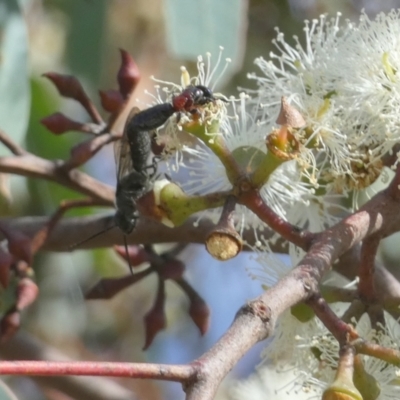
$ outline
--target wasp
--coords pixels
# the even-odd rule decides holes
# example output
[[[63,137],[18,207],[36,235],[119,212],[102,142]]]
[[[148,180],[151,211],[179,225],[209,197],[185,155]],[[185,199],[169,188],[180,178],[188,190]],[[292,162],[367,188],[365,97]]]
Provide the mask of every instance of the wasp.
[[[117,141],[114,147],[114,153],[117,166],[116,204],[116,212],[114,216],[114,225],[106,229],[107,230],[117,227],[124,233],[125,247],[127,247],[126,236],[134,230],[138,216],[136,204],[138,199],[151,190],[157,171],[157,158],[153,157],[153,162],[148,165],[148,159],[151,152],[151,133],[166,123],[169,118],[176,113],[188,112],[196,116],[199,112],[197,108],[216,100],[211,90],[203,85],[190,85],[179,94],[173,97],[171,102],[159,104],[141,111],[135,106],[131,111],[126,122],[121,140]],[[86,239],[85,242],[98,235],[103,232],[99,232],[90,238]]]
[[[189,112],[193,114],[198,114],[198,106],[202,106],[207,104],[216,100],[212,92],[209,88],[201,85],[193,86],[192,85],[185,88],[180,94],[173,97],[171,102],[159,104],[142,111],[137,114],[128,122],[130,129],[128,129],[128,136],[132,155],[136,151],[134,147],[136,138],[135,139],[136,132],[149,131],[155,130],[165,124],[170,117],[175,113],[180,112]]]
[[[139,112],[136,107],[131,110],[126,123],[121,141],[116,144],[115,154],[118,166],[116,196],[116,206],[117,210],[114,220],[116,225],[127,235],[134,229],[137,216],[135,201],[151,189],[152,182],[157,170],[157,164],[154,158],[151,166],[147,164],[148,157],[151,151],[151,140],[150,133],[165,124],[174,113],[181,112],[189,112],[193,114],[198,114],[198,106],[205,105],[216,100],[211,90],[203,85],[190,85],[179,94],[173,97],[171,102],[159,104]]]
[[[136,116],[140,114],[139,109],[135,107],[131,111],[128,117],[121,140],[116,143],[114,149],[117,166],[116,208],[117,210],[114,219],[115,225],[121,229],[124,234],[130,234],[134,229],[137,218],[136,201],[151,189],[156,169],[154,166],[149,166],[147,162],[151,149],[151,139],[147,130],[137,129],[132,122]],[[154,171],[149,174],[149,169],[153,167]]]

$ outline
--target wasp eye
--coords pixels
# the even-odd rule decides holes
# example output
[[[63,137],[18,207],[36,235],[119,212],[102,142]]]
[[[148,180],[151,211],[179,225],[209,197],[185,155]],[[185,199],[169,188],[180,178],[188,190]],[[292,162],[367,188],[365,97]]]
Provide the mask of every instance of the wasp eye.
[[[195,87],[199,89],[203,92],[202,93],[203,97],[207,99],[208,100],[212,100],[214,99],[212,91],[208,87],[201,85],[199,85]]]

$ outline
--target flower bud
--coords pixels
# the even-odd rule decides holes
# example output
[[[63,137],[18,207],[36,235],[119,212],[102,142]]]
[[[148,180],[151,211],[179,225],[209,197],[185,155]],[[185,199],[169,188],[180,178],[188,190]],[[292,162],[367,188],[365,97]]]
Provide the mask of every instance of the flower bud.
[[[102,91],[100,90],[99,92],[101,104],[104,110],[111,113],[115,112],[119,110],[123,103],[123,99],[121,94],[119,91],[113,90]]]
[[[92,158],[94,154],[92,150],[92,145],[91,141],[85,141],[87,142],[80,143],[73,147],[70,151],[70,159],[64,164],[69,168],[67,169],[72,169],[78,167],[82,165]]]
[[[160,277],[156,301],[155,301],[154,305],[150,311],[146,314],[144,319],[145,329],[145,344],[142,350],[146,350],[151,344],[157,333],[162,330],[166,328],[166,320],[164,308],[165,304],[165,293],[164,282]]]
[[[123,277],[117,278],[108,278],[102,279],[91,288],[85,295],[85,299],[89,300],[102,299],[110,299],[121,291],[139,281],[153,272],[153,270],[149,268],[145,270],[138,273],[128,275]]]
[[[298,128],[305,127],[306,123],[303,117],[299,111],[294,107],[289,104],[286,97],[281,97],[281,105],[280,112],[276,121],[277,124],[294,128]]]
[[[12,263],[14,259],[12,255],[7,251],[0,246],[0,284],[5,288],[7,288],[9,283],[10,272],[10,268]]]
[[[121,58],[121,65],[117,77],[120,92],[123,98],[128,98],[130,94],[132,94],[138,83],[140,79],[140,73],[138,68],[132,57],[129,54],[129,53],[121,49],[120,48]]]
[[[375,378],[375,377],[370,374],[366,372],[362,363],[360,356],[356,356],[355,366],[353,379],[355,385],[362,395],[364,400],[375,400],[379,398],[381,391],[379,383]]]
[[[58,112],[44,118],[40,121],[48,130],[57,135],[59,135],[69,131],[76,130],[80,130],[82,124],[67,117],[63,113]]]
[[[4,343],[15,334],[18,330],[20,326],[20,312],[13,308],[8,311],[3,317],[0,322],[0,342]]]
[[[356,387],[353,381],[354,365],[355,358],[354,355],[354,349],[348,345],[340,350],[338,366],[334,382],[323,392],[322,400],[363,400],[363,397]]]
[[[226,196],[224,193],[220,193],[210,196],[189,196],[176,184],[175,184],[165,179],[155,183],[153,190],[154,198],[152,214],[145,214],[157,219],[164,224],[170,227],[177,226],[183,223],[188,217],[197,212],[223,205]],[[139,204],[144,197],[143,197],[137,202],[139,211],[142,213],[142,208],[139,208]]]
[[[201,335],[203,335],[208,331],[210,320],[210,310],[204,300],[199,296],[192,296],[190,299],[189,314],[191,318],[200,331]]]
[[[269,151],[276,157],[281,160],[285,161],[293,159],[299,152],[299,143],[292,133],[290,128],[286,126],[282,126],[281,128],[273,130],[266,138],[266,145]]]
[[[54,83],[61,96],[74,99],[80,102],[82,100],[82,96],[86,97],[84,90],[78,79],[71,75],[64,75],[56,73],[51,72],[42,74]]]
[[[170,184],[170,181],[163,179],[164,180],[159,180],[154,183],[153,190],[149,192],[136,201],[136,206],[141,215],[154,219],[162,223],[167,226],[171,227],[175,226],[174,225],[173,221],[169,218],[168,214],[161,204],[161,200],[160,196],[162,191],[165,186]]]
[[[291,307],[290,311],[293,316],[298,319],[301,323],[305,323],[310,321],[311,320],[315,317],[315,313],[313,311],[310,307],[303,303],[300,303],[296,305]]]
[[[359,392],[355,392],[341,388],[337,388],[337,387],[332,386],[327,389],[323,392],[322,400],[364,400]]]
[[[15,260],[20,260],[25,261],[28,265],[32,264],[33,253],[32,248],[32,241],[29,237],[22,233],[18,231],[13,230],[3,226],[1,230],[8,242],[8,246],[9,252],[13,255]]]

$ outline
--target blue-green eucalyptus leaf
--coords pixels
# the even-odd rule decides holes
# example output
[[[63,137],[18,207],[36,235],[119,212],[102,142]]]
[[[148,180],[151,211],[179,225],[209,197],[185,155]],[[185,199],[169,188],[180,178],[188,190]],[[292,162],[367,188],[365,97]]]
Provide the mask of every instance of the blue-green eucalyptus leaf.
[[[238,70],[241,65],[244,51],[247,22],[247,0],[165,0],[165,16],[167,35],[167,45],[170,52],[178,58],[190,60],[196,60],[197,56],[210,52],[215,60],[218,56],[220,46],[224,47],[223,57],[233,59],[224,75],[224,80]]]
[[[2,0],[0,3],[0,129],[4,130],[15,142],[22,143],[25,136],[29,118],[30,100],[29,70],[28,65],[28,37],[26,24],[18,4],[18,0]],[[8,150],[0,145],[0,155],[8,154]]]

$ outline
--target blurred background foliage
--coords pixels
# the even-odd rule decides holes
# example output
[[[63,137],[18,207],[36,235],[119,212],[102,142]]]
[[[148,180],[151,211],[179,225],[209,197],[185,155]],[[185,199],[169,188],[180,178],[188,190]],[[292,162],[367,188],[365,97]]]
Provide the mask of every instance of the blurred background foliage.
[[[356,19],[362,7],[371,15],[400,6],[400,1],[348,0],[183,0],[19,0],[0,0],[0,127],[32,152],[48,159],[67,158],[72,145],[84,139],[77,133],[53,136],[39,123],[40,119],[59,110],[76,120],[87,121],[89,117],[72,101],[61,99],[50,83],[40,75],[49,71],[72,74],[78,77],[94,101],[99,106],[97,91],[116,87],[116,74],[120,61],[118,47],[127,50],[134,58],[143,74],[135,95],[143,104],[150,101],[144,90],[153,91],[152,75],[164,80],[180,81],[179,67],[184,63],[190,72],[195,70],[196,55],[210,51],[216,58],[219,46],[225,47],[223,56],[232,58],[231,66],[218,90],[228,95],[236,93],[237,86],[250,87],[245,74],[255,70],[253,59],[258,56],[268,57],[277,25],[289,42],[294,34],[302,36],[303,19],[317,18],[321,13],[333,14],[339,11],[347,18]],[[39,254],[34,266],[41,297],[23,316],[23,330],[42,341],[44,346],[52,346],[74,359],[174,363],[188,362],[205,352],[227,328],[241,304],[261,291],[260,282],[251,282],[244,269],[252,264],[251,256],[245,254],[223,265],[215,261],[198,246],[189,246],[181,255],[187,266],[187,278],[205,299],[212,310],[210,331],[202,338],[186,314],[187,300],[180,290],[172,285],[167,285],[167,307],[168,329],[157,336],[149,351],[143,352],[144,335],[142,320],[152,303],[156,286],[156,277],[150,277],[108,301],[84,302],[82,293],[101,277],[124,275],[128,269],[111,250],[65,254]],[[51,215],[61,200],[79,197],[74,193],[54,183],[4,176],[0,178],[1,215]],[[183,399],[183,392],[178,384],[124,380],[117,383],[132,390],[131,399]],[[59,390],[49,389],[45,382],[16,377],[5,380],[20,399],[69,399]],[[86,171],[98,179],[115,185],[115,171],[112,148],[106,148],[85,166]],[[227,388],[231,379],[248,375],[258,361],[260,346],[251,351],[234,370],[220,390],[218,398],[228,399]],[[8,291],[2,295],[2,309],[6,309],[10,300]],[[102,212],[97,210],[72,210],[69,215]],[[399,256],[388,251],[384,256],[389,262]],[[0,155],[8,154],[1,146]]]

